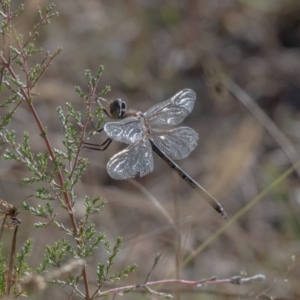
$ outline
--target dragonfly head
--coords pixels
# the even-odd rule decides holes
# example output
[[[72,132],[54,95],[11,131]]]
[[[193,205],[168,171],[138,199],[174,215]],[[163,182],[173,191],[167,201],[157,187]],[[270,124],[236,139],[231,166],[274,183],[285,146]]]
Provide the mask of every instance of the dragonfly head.
[[[122,119],[127,111],[127,107],[126,102],[122,99],[117,99],[109,102],[108,112],[111,118],[114,119]]]
[[[106,99],[99,97],[97,98],[99,104],[103,109],[106,115],[112,119],[120,119],[124,118],[126,113],[127,113],[127,107],[126,102],[122,99],[119,98],[119,99],[108,101]],[[106,103],[106,107],[104,108],[102,104],[101,104],[99,100],[101,100],[105,102]]]

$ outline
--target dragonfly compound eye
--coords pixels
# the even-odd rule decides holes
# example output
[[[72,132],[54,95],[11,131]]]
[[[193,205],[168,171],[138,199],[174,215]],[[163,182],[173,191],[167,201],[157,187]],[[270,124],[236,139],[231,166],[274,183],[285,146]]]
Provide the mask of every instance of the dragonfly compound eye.
[[[109,108],[110,114],[113,119],[121,119],[125,113],[127,109],[126,103],[121,99],[116,99],[110,103]]]

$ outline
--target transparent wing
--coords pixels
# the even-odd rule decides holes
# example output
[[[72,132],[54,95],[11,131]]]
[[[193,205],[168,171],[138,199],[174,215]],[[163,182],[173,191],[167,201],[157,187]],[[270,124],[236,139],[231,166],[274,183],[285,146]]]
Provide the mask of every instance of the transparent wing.
[[[176,125],[182,122],[186,117],[193,109],[196,96],[195,92],[189,89],[183,89],[171,98],[156,105],[149,109],[144,115],[149,125]]]
[[[105,124],[104,129],[104,130],[108,136],[109,137],[114,140],[120,142],[127,143],[125,144],[130,144],[140,140],[145,136],[146,132],[146,130],[141,121],[141,117],[128,117],[124,119],[117,122],[110,122]]]
[[[161,150],[171,159],[177,160],[185,158],[194,150],[197,145],[198,135],[192,128],[186,127],[180,127],[170,130],[156,129],[151,130],[151,139],[157,147]]]
[[[141,177],[153,171],[154,167],[153,163],[152,148],[150,142],[146,138],[129,145],[126,149],[118,153],[112,157],[109,161],[107,165],[107,170],[109,174],[113,179],[122,180],[135,177],[138,173]]]

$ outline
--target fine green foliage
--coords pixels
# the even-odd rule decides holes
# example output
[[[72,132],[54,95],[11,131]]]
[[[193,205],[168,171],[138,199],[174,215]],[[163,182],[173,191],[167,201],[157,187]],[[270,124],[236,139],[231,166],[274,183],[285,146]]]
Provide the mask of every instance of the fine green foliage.
[[[16,256],[15,269],[15,271],[18,276],[22,276],[24,273],[32,271],[26,260],[26,259],[31,253],[33,245],[33,241],[30,237],[25,243],[21,250],[20,251]]]
[[[50,268],[48,267],[60,267],[62,263],[62,260],[66,257],[68,250],[68,243],[64,240],[59,240],[52,246],[46,246],[43,260],[40,265],[37,269],[37,274],[41,274],[45,272]]]
[[[121,277],[126,276],[135,270],[137,267],[135,264],[127,267],[124,269],[119,271],[112,275],[109,275],[109,272],[114,262],[114,260],[122,245],[122,238],[118,237],[115,245],[112,250],[110,244],[106,241],[104,242],[104,246],[109,256],[106,265],[100,264],[98,264],[97,269],[98,284],[101,286],[103,285],[105,281],[113,281],[116,279],[121,279]]]
[[[2,253],[2,249],[0,246],[0,294],[1,296],[4,295],[6,283],[5,278],[6,265],[5,261],[5,257]]]
[[[95,75],[89,70],[85,71],[86,87],[82,88],[78,86],[74,89],[79,96],[77,101],[82,103],[81,109],[75,110],[73,102],[57,108],[57,120],[61,125],[63,149],[52,148],[47,129],[35,108],[35,88],[52,62],[62,51],[60,47],[52,54],[36,46],[36,41],[44,27],[58,15],[53,4],[37,11],[38,20],[27,37],[15,29],[14,22],[16,18],[22,18],[23,4],[13,11],[10,0],[0,1],[0,12],[2,19],[1,27],[4,43],[0,53],[1,69],[0,92],[4,93],[0,105],[2,112],[0,122],[0,146],[5,150],[2,158],[27,168],[27,175],[21,182],[31,188],[31,198],[21,202],[21,208],[41,220],[33,225],[39,230],[45,230],[50,226],[62,232],[64,237],[49,245],[44,244],[44,253],[42,257],[34,257],[39,267],[33,268],[28,259],[34,250],[37,243],[34,238],[28,238],[19,252],[15,251],[16,247],[18,227],[23,225],[16,217],[17,213],[2,212],[13,221],[11,226],[15,229],[8,265],[6,261],[7,254],[0,252],[0,295],[4,297],[18,296],[34,293],[44,289],[48,283],[68,288],[69,293],[81,296],[91,294],[89,282],[97,282],[90,299],[96,297],[99,290],[108,281],[113,281],[128,275],[136,269],[136,264],[109,274],[122,244],[122,239],[118,237],[114,246],[110,245],[105,234],[101,232],[91,220],[92,214],[100,214],[106,202],[100,195],[84,197],[85,213],[80,220],[75,214],[74,206],[77,200],[76,186],[88,167],[88,160],[79,154],[86,139],[96,132],[86,130],[93,118],[95,130],[100,129],[104,122],[103,109],[97,102],[98,97],[102,97],[110,90],[107,86],[98,92],[98,85],[104,69],[101,65]],[[45,151],[37,152],[31,146],[31,135],[21,129],[12,130],[7,127],[14,122],[13,116],[21,105],[26,105],[38,128],[37,134],[44,145]],[[96,273],[89,278],[87,273],[88,265],[86,261],[99,249],[105,249],[109,255],[106,264],[98,264]],[[67,215],[68,222],[57,221],[57,215]],[[32,204],[32,194],[41,204]],[[69,259],[75,259],[75,263],[67,263]],[[14,207],[7,203],[6,208]],[[37,64],[37,58],[43,57]],[[83,92],[87,87],[89,92]],[[55,205],[59,201],[59,206]]]

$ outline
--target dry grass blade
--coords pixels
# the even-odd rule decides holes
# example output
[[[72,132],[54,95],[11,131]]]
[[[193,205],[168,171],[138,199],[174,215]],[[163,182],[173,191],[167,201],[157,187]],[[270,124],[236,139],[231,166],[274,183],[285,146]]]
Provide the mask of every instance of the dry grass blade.
[[[13,270],[15,257],[16,251],[16,245],[18,226],[19,228],[18,223],[15,228],[13,237],[11,249],[9,261],[9,266],[6,279],[6,295],[9,296],[10,294],[10,289],[12,285],[11,283],[13,282]]]
[[[175,225],[174,221],[171,216],[168,212],[153,195],[146,189],[140,184],[136,181],[132,179],[129,179],[130,183],[139,189],[152,203],[162,214],[172,226],[176,229],[176,225]]]
[[[247,93],[234,82],[227,78],[224,82],[229,90],[243,105],[247,107],[250,111],[268,131],[276,141],[281,147],[292,164],[296,164],[300,157],[292,144],[289,140],[273,121],[267,116],[264,112]],[[295,170],[300,178],[300,168],[296,166]]]
[[[222,197],[227,194],[228,195],[234,187],[234,185],[238,184],[237,178],[242,178],[245,173],[253,161],[253,158],[259,146],[263,136],[264,130],[261,124],[256,121],[254,117],[248,116],[241,121],[237,130],[222,149],[222,152],[216,160],[214,168],[213,184],[209,188],[215,196],[220,197],[222,192]]]
[[[1,223],[0,236],[0,240],[1,242],[3,231],[5,226],[6,218],[7,220],[7,215],[5,214],[3,218],[2,225]]]

